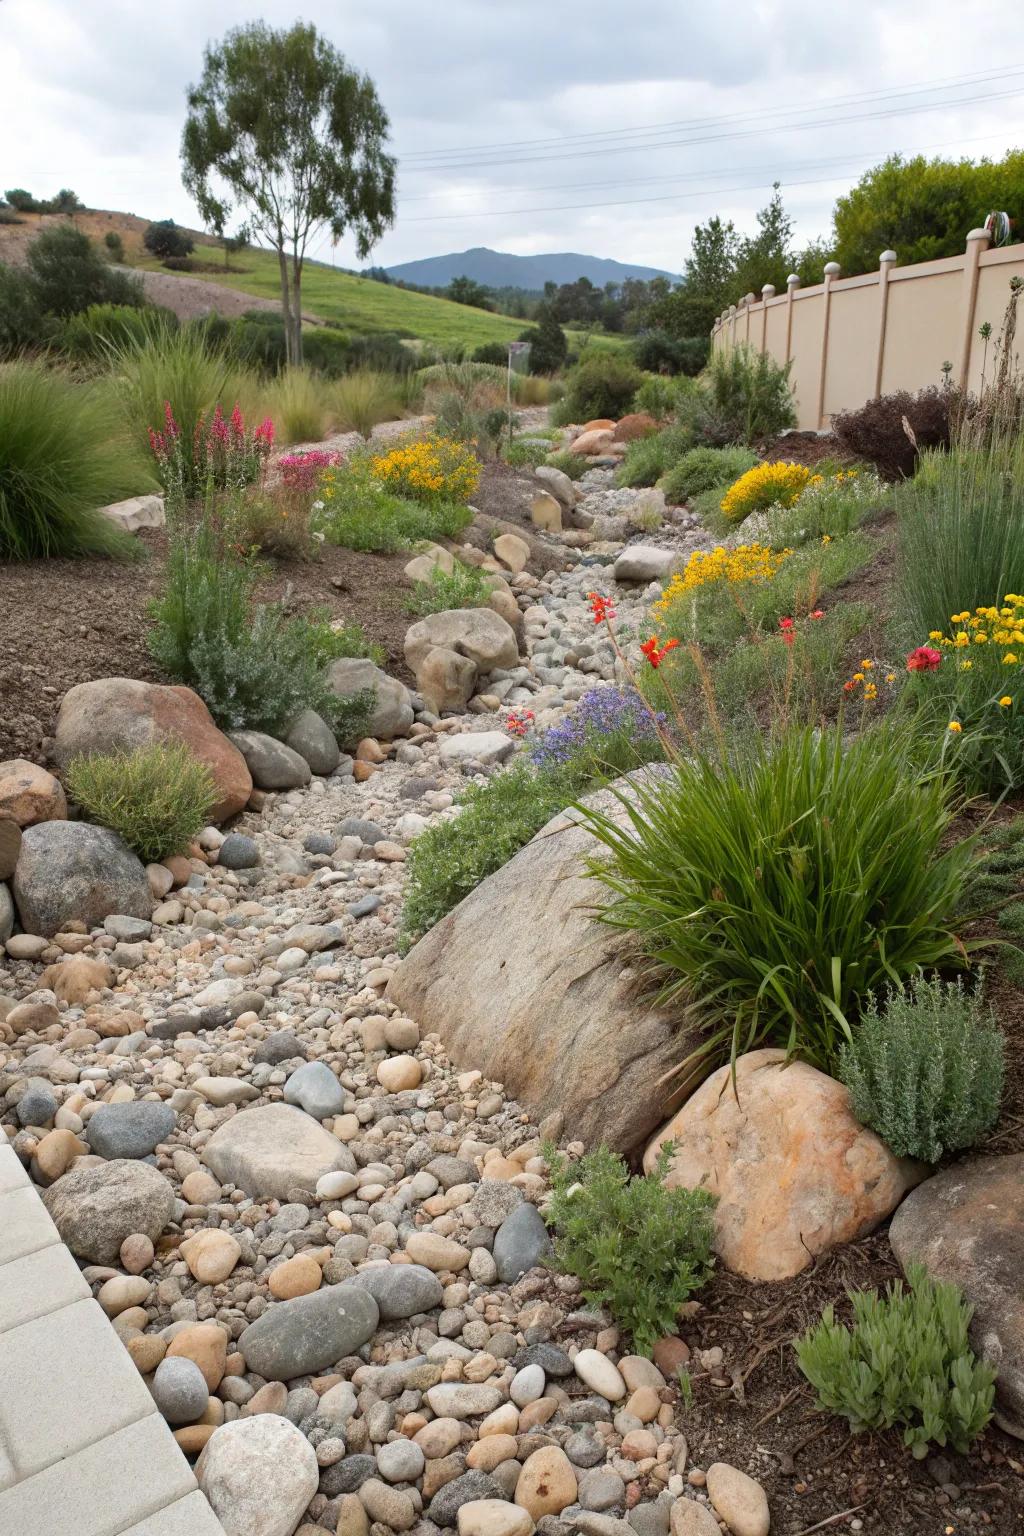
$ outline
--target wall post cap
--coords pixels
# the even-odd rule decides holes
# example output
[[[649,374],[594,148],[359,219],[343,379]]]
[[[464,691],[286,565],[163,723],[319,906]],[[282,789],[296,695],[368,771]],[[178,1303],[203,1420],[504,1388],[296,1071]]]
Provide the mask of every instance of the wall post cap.
[[[756,302],[756,295],[752,291],[745,295],[745,301],[748,305]]]
[[[841,270],[839,262],[831,261],[825,264],[824,270],[825,276],[838,276]]]
[[[794,288],[799,286],[801,280],[798,274],[792,273],[788,275],[786,280],[788,288]]]
[[[895,263],[897,260],[897,253],[891,249],[887,249],[880,254],[879,259],[879,264],[888,263]]]
[[[979,240],[990,241],[991,235],[989,231],[982,228],[977,228],[970,230],[966,237],[968,242]]]
[[[776,290],[774,285],[770,283],[767,283],[763,285],[761,292],[763,297],[770,297],[775,295]]]

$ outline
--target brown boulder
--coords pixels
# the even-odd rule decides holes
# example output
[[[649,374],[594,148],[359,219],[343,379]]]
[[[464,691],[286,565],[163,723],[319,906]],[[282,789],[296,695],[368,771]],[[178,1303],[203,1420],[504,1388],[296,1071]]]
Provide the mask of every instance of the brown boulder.
[[[704,1187],[717,1197],[714,1247],[727,1268],[752,1280],[775,1281],[801,1273],[819,1253],[872,1231],[927,1172],[921,1164],[895,1158],[876,1135],[862,1127],[852,1114],[847,1091],[840,1083],[802,1061],[786,1064],[784,1051],[764,1048],[737,1058],[735,1092],[728,1064],[715,1071],[652,1140],[644,1156],[644,1169],[650,1172],[665,1141],[674,1143],[668,1182],[669,1187]]]
[[[617,425],[614,419],[607,418],[595,418],[582,425],[582,433],[602,431],[614,431]]]
[[[1004,1430],[1024,1440],[1024,1296],[1020,1287],[1024,1268],[1024,1153],[999,1157],[972,1159],[937,1174],[908,1197],[894,1217],[888,1233],[894,1252],[905,1271],[911,1263],[922,1263],[933,1279],[957,1284],[974,1308],[970,1332],[973,1348],[997,1368],[996,1420]]]
[[[685,1010],[659,1011],[639,997],[630,977],[624,937],[592,919],[587,910],[600,900],[600,888],[585,876],[585,860],[600,850],[594,836],[569,813],[555,818],[505,866],[487,879],[416,944],[390,981],[387,996],[426,1031],[437,1031],[450,1058],[461,1067],[477,1068],[541,1117],[560,1110],[574,1135],[593,1147],[602,1141],[621,1152],[637,1148],[669,1111],[670,1089],[663,1078],[691,1051],[700,1036]],[[610,814],[618,814],[618,802],[606,793],[594,799]]]
[[[67,813],[65,794],[59,780],[38,765],[23,759],[12,759],[0,762],[0,816],[10,817],[21,827],[44,821],[66,819]]]
[[[0,881],[9,880],[15,871],[22,842],[22,830],[18,822],[8,815],[0,815]]]
[[[580,456],[595,456],[605,454],[615,440],[614,434],[611,430],[595,429],[583,431],[570,445],[570,452]]]
[[[68,691],[61,704],[56,727],[55,757],[62,768],[76,755],[142,747],[155,740],[181,742],[210,769],[220,797],[210,813],[213,820],[222,821],[244,809],[252,790],[252,780],[243,756],[216,725],[205,704],[195,692],[183,686],[165,686],[124,678],[107,678],[78,685]]]
[[[46,968],[40,976],[39,985],[53,991],[60,1000],[74,1007],[96,999],[96,994],[113,985],[114,973],[105,961],[80,955],[74,955]]]

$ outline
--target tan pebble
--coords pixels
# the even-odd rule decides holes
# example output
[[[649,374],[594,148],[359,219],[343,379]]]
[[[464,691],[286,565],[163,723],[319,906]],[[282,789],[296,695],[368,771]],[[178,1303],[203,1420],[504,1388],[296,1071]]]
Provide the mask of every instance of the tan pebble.
[[[229,1233],[214,1229],[204,1229],[185,1240],[180,1246],[180,1251],[192,1275],[203,1284],[217,1284],[227,1279],[232,1272],[241,1256],[241,1247],[237,1239]]]
[[[209,1424],[193,1424],[174,1431],[174,1438],[182,1452],[189,1457],[199,1454],[215,1431],[216,1426]]]
[[[490,1472],[504,1461],[515,1459],[517,1455],[518,1443],[514,1435],[494,1434],[479,1440],[471,1446],[466,1456],[466,1463],[469,1468]]]
[[[386,761],[387,755],[375,738],[368,737],[361,740],[357,745],[354,756],[357,761],[376,764]]]
[[[670,1514],[671,1536],[721,1536],[719,1525],[710,1509],[705,1505],[692,1498],[681,1497],[673,1503]]]
[[[356,1493],[341,1495],[336,1531],[337,1536],[368,1536],[369,1528],[369,1519],[364,1506]]]
[[[225,1421],[225,1406],[222,1400],[211,1395],[208,1399],[206,1408],[197,1422],[204,1425],[210,1425],[217,1427]]]
[[[458,1508],[457,1523],[459,1536],[533,1536],[534,1522],[528,1511],[515,1504],[511,1504],[499,1499],[470,1500]]]
[[[770,1525],[770,1514],[766,1495],[760,1484],[745,1473],[731,1465],[719,1462],[711,1465],[707,1471],[707,1490],[715,1511],[727,1525],[734,1536],[768,1536]]]
[[[488,1179],[506,1182],[510,1181],[518,1177],[522,1171],[518,1163],[499,1157],[492,1160],[486,1164],[486,1175]]]
[[[53,1129],[42,1137],[37,1144],[34,1156],[34,1163],[43,1183],[48,1185],[61,1177],[77,1157],[87,1155],[89,1150],[86,1144],[78,1139],[70,1129]]]
[[[520,1420],[520,1414],[518,1408],[512,1403],[505,1403],[494,1410],[482,1420],[478,1432],[480,1438],[497,1434],[515,1434],[518,1428]]]
[[[269,1382],[257,1390],[244,1408],[243,1413],[255,1415],[267,1413],[282,1414],[287,1400],[288,1391],[286,1385],[280,1382]]]
[[[97,1294],[97,1300],[109,1317],[114,1318],[132,1308],[140,1306],[148,1297],[151,1289],[150,1282],[140,1276],[118,1275],[105,1282]]]
[[[519,1431],[525,1433],[531,1428],[545,1424],[554,1414],[557,1410],[559,1405],[557,1399],[546,1396],[525,1405],[521,1410],[519,1416]]]
[[[535,1522],[550,1514],[558,1514],[576,1500],[578,1488],[576,1476],[565,1452],[559,1446],[545,1446],[531,1454],[523,1465],[516,1485],[515,1503],[526,1509]]]
[[[406,1251],[414,1263],[421,1264],[437,1272],[448,1271],[457,1272],[467,1267],[471,1256],[470,1251],[458,1243],[432,1232],[416,1232],[406,1240]]]
[[[394,1093],[416,1089],[422,1081],[422,1069],[418,1059],[407,1054],[385,1059],[379,1064],[377,1070],[377,1080],[387,1093]]]
[[[312,1257],[305,1254],[299,1254],[271,1270],[268,1283],[271,1292],[278,1300],[285,1300],[309,1294],[319,1289],[322,1281],[322,1270]]]
[[[333,1132],[338,1139],[346,1143],[356,1138],[360,1133],[361,1127],[358,1118],[353,1114],[343,1114],[335,1117],[333,1124]]]
[[[633,1391],[626,1404],[626,1410],[646,1424],[654,1421],[657,1417],[662,1405],[658,1391],[651,1387],[640,1387]],[[622,1368],[620,1361],[620,1373]]]
[[[355,782],[360,783],[365,782],[371,778],[376,770],[374,765],[364,760],[356,760],[353,764],[353,771],[352,776]]]
[[[219,1325],[212,1323],[197,1323],[185,1328],[174,1337],[167,1349],[168,1357],[184,1356],[193,1360],[200,1367],[210,1393],[216,1391],[223,1377],[227,1353],[227,1336]]]
[[[127,1341],[126,1348],[137,1368],[144,1375],[152,1374],[167,1352],[167,1343],[161,1336],[153,1334],[140,1334]]]
[[[119,1256],[123,1267],[131,1275],[139,1275],[153,1263],[155,1252],[154,1245],[149,1237],[141,1233],[128,1235],[121,1245]]]
[[[412,1437],[427,1458],[433,1460],[445,1457],[461,1443],[462,1427],[460,1421],[450,1418],[442,1417],[429,1422],[416,1432]]]
[[[221,1187],[216,1179],[202,1168],[189,1173],[183,1180],[181,1187],[181,1198],[189,1204],[205,1206],[220,1200]]]
[[[244,1357],[239,1351],[234,1351],[226,1356],[224,1377],[232,1376],[237,1377],[244,1375],[247,1369]]]

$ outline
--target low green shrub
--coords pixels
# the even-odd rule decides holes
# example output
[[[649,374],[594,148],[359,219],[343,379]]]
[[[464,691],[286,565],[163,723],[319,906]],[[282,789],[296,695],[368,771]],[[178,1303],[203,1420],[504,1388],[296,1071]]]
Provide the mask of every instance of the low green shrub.
[[[892,504],[893,493],[873,471],[864,469],[840,469],[828,475],[820,465],[817,472],[821,477],[806,488],[791,508],[773,508],[768,514],[767,529],[774,548],[792,547],[809,542],[843,538]]]
[[[632,343],[633,358],[641,369],[664,375],[698,375],[706,364],[709,353],[709,339],[705,337],[674,338],[662,330],[652,329],[640,334]]]
[[[410,613],[420,616],[455,609],[462,609],[486,606],[492,589],[492,580],[478,567],[456,560],[452,572],[447,572],[439,566],[435,566],[428,580],[416,580],[413,591],[407,600],[407,608]]]
[[[109,254],[109,259],[116,264],[123,264],[125,260],[125,253],[122,236],[117,231],[109,230],[104,234],[104,246]]]
[[[328,327],[312,327],[303,330],[303,360],[305,367],[332,379],[340,379],[352,366],[352,353],[350,337],[346,332]]]
[[[665,1182],[671,1166],[671,1143],[664,1146],[652,1174],[631,1178],[624,1160],[603,1146],[573,1162],[549,1143],[542,1149],[549,1164],[552,1193],[544,1218],[554,1229],[554,1251],[558,1268],[581,1279],[584,1298],[594,1308],[607,1308],[615,1322],[627,1331],[637,1352],[649,1356],[659,1338],[677,1331],[679,1310],[710,1277],[713,1265],[712,1253],[714,1197],[704,1189],[668,1188]]]
[[[318,500],[313,505],[312,526],[331,543],[352,549],[388,553],[406,549],[424,540],[433,542],[456,539],[472,521],[472,513],[467,506],[451,502],[428,506],[392,493],[375,479],[366,459],[352,459],[344,466],[325,472]]]
[[[662,487],[669,502],[680,503],[700,494],[720,487],[724,489],[759,462],[756,455],[744,447],[696,447],[690,449],[669,468],[663,478]]]
[[[617,419],[629,412],[634,397],[643,380],[642,372],[627,358],[617,353],[593,351],[589,353],[570,373],[566,380],[566,395],[558,405],[569,421],[584,422],[595,419]]]
[[[100,303],[67,317],[61,328],[60,343],[62,350],[77,361],[106,358],[111,349],[137,350],[146,346],[157,331],[178,329],[178,320],[172,311],[153,306],[141,307]]]
[[[508,862],[543,825],[572,801],[577,786],[567,773],[538,774],[522,761],[489,780],[485,786],[470,785],[462,795],[460,815],[450,820],[436,821],[412,844],[407,862],[408,882],[401,922],[402,941],[404,948],[436,924],[487,877]]]
[[[990,1010],[983,1010],[979,990],[965,991],[961,980],[954,983],[913,977],[904,990],[889,989],[882,1010],[872,997],[851,1040],[841,1047],[837,1075],[850,1091],[853,1111],[862,1124],[875,1131],[896,1155],[936,1163],[944,1154],[974,1146],[997,1121],[1004,1074],[1004,1039]]]
[[[769,353],[759,353],[743,344],[726,350],[713,352],[701,378],[706,392],[702,407],[702,435],[708,442],[756,444],[796,425],[796,414],[789,377],[792,363],[780,366]]]
[[[513,467],[527,467],[534,468],[549,461],[549,448],[538,443],[513,440],[510,444],[506,442],[501,446],[501,456],[506,463]]]
[[[845,1417],[854,1432],[902,1427],[904,1443],[918,1460],[926,1456],[931,1444],[965,1453],[993,1416],[995,1367],[975,1357],[967,1334],[973,1311],[956,1286],[930,1280],[921,1265],[908,1267],[909,1291],[898,1283],[891,1284],[881,1299],[876,1291],[849,1292],[853,1311],[852,1328],[836,1322],[833,1305],[825,1307],[821,1320],[795,1343],[799,1368],[817,1392],[821,1407]]]
[[[575,454],[568,450],[560,450],[549,454],[544,462],[549,466],[558,469],[574,481],[580,479],[587,471],[588,466],[581,455]]]
[[[59,334],[60,322],[55,316],[43,314],[28,276],[22,269],[0,263],[0,358],[12,357],[44,346]]]
[[[692,448],[694,434],[687,425],[668,426],[658,433],[629,443],[623,461],[615,473],[615,484],[620,487],[637,488],[654,485]]]
[[[97,508],[158,487],[150,467],[127,435],[114,399],[96,384],[74,383],[67,373],[23,360],[0,366],[0,560],[95,554],[130,556],[136,549],[134,541],[98,512]]]
[[[197,691],[223,729],[252,729],[277,734],[304,709],[313,709],[331,724],[340,741],[351,745],[365,728],[370,701],[357,695],[343,700],[333,693],[326,682],[326,667],[340,655],[351,655],[350,640],[335,633],[324,610],[289,617],[281,603],[255,603],[253,594],[261,573],[255,564],[235,558],[225,546],[208,508],[193,529],[172,528],[164,594],[149,607],[153,625],[148,641],[153,656],[169,675]]]
[[[680,391],[678,379],[657,374],[651,374],[646,377],[633,398],[632,407],[634,412],[648,414],[660,422],[667,422],[675,415]]]
[[[417,367],[417,357],[415,351],[404,344],[402,338],[395,333],[386,332],[377,334],[350,337],[348,348],[348,367],[353,370],[362,369],[399,374],[414,372]]]
[[[476,363],[483,363],[504,369],[508,368],[508,347],[506,343],[494,341],[481,344],[473,352],[471,360]]]
[[[736,1056],[761,1044],[780,1045],[829,1071],[866,995],[923,968],[960,968],[980,941],[963,941],[953,929],[961,888],[980,858],[972,840],[947,843],[957,806],[946,778],[917,770],[908,734],[884,723],[847,741],[843,725],[783,730],[773,742],[758,740],[734,758],[695,750],[654,783],[640,783],[624,801],[626,823],[587,808],[582,814],[609,856],[590,870],[610,894],[601,919],[635,935],[663,1004],[696,1006],[703,1015],[708,1033],[700,1054]]]
[[[112,268],[85,233],[67,222],[42,229],[30,243],[27,253],[28,278],[35,301],[42,312],[65,317],[95,304],[140,305],[145,301],[140,279]]]
[[[209,767],[195,758],[183,743],[154,742],[138,749],[76,756],[68,765],[66,779],[70,795],[91,821],[117,832],[144,863],[159,862],[170,855],[183,853],[203,828],[219,796]]]

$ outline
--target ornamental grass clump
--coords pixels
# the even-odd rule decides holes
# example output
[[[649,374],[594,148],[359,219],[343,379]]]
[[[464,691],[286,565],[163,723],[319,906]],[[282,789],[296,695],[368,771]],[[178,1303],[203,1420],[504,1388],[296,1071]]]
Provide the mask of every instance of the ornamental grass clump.
[[[773,507],[790,508],[811,484],[818,480],[806,466],[793,463],[774,462],[759,464],[740,475],[721,498],[720,510],[730,523],[738,523],[753,513]]]
[[[116,832],[144,863],[153,863],[184,852],[208,822],[209,814],[219,797],[210,769],[180,743],[154,742],[138,749],[75,756],[67,766],[66,781],[71,796],[91,821]]]
[[[609,894],[600,919],[635,935],[647,962],[647,973],[663,1006],[697,1008],[707,1030],[700,1054],[721,1059],[764,1045],[777,1045],[831,1071],[867,994],[924,969],[963,967],[972,944],[960,939],[954,924],[962,887],[980,859],[974,842],[948,840],[957,807],[948,778],[916,769],[908,737],[885,723],[848,741],[841,726],[789,729],[769,743],[759,736],[747,752],[703,751],[698,744],[664,776],[620,796],[624,822],[584,807],[582,815],[608,855],[593,861],[590,872]]]
[[[406,604],[408,611],[416,615],[424,615],[456,609],[464,609],[487,606],[493,584],[488,575],[477,567],[455,559],[452,571],[448,572],[436,565],[426,580],[417,580]]]
[[[714,1197],[703,1189],[669,1188],[665,1182],[671,1165],[672,1144],[664,1146],[652,1173],[631,1178],[625,1162],[604,1145],[573,1163],[549,1143],[542,1150],[549,1164],[552,1193],[544,1218],[554,1230],[554,1252],[558,1268],[581,1279],[584,1298],[594,1308],[607,1308],[616,1323],[627,1331],[637,1352],[649,1357],[658,1339],[676,1332],[679,1310],[710,1277],[713,1266],[712,1252]]]
[[[904,1444],[916,1459],[923,1459],[932,1444],[965,1454],[992,1417],[996,1371],[988,1362],[978,1360],[969,1344],[968,1329],[974,1310],[955,1285],[932,1280],[921,1265],[908,1266],[909,1291],[899,1281],[889,1285],[883,1298],[874,1290],[848,1293],[854,1314],[851,1327],[838,1323],[831,1303],[824,1310],[820,1321],[795,1342],[799,1368],[817,1392],[820,1407],[845,1417],[854,1433],[902,1427]]]
[[[991,1011],[983,1008],[979,989],[965,990],[963,983],[917,977],[902,990],[889,989],[882,1009],[872,996],[851,1039],[841,1047],[837,1075],[849,1090],[854,1114],[861,1123],[877,1133],[895,1155],[936,1163],[944,1154],[976,1145],[998,1119],[1004,1072],[1004,1039]]]

